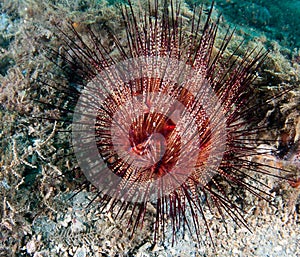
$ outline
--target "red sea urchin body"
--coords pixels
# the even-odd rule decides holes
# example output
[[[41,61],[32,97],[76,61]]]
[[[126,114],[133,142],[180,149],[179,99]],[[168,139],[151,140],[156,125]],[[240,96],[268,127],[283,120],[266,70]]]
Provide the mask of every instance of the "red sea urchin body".
[[[130,0],[128,6],[124,6],[122,12],[126,30],[127,40],[118,39],[113,33],[111,36],[119,52],[117,56],[112,57],[90,29],[89,34],[90,41],[86,42],[71,26],[75,39],[63,33],[69,43],[70,54],[75,59],[67,62],[80,70],[87,82],[81,91],[74,112],[72,134],[74,150],[79,166],[89,181],[98,188],[102,195],[102,203],[114,209],[118,200],[122,203],[118,213],[121,217],[131,203],[136,215],[133,230],[142,222],[149,202],[156,206],[155,235],[164,230],[166,214],[171,220],[174,236],[177,229],[193,226],[198,237],[203,228],[199,226],[199,216],[206,220],[203,209],[203,201],[209,206],[215,206],[221,217],[225,212],[236,221],[244,223],[237,205],[228,198],[218,178],[231,185],[241,187],[258,196],[263,191],[251,183],[244,181],[240,176],[247,176],[248,180],[256,182],[255,176],[244,173],[245,167],[253,172],[268,174],[264,167],[250,158],[258,154],[254,146],[248,144],[248,140],[261,129],[254,118],[249,123],[247,119],[255,107],[251,101],[253,96],[250,85],[255,77],[255,72],[265,57],[265,53],[253,54],[254,50],[247,52],[244,58],[235,58],[234,54],[224,58],[226,48],[232,36],[228,32],[218,51],[214,47],[218,24],[211,21],[211,9],[205,23],[201,27],[201,13],[194,12],[191,21],[187,24],[182,18],[180,4],[164,1],[148,1],[148,9],[136,13]]]
[[[86,87],[80,97],[75,110],[73,141],[75,152],[81,167],[90,181],[100,189],[114,198],[122,198],[132,202],[146,202],[168,196],[175,190],[184,195],[180,188],[189,181],[189,185],[207,184],[213,176],[221,161],[226,145],[226,133],[224,112],[208,82],[192,67],[176,59],[157,56],[142,56],[107,67],[94,78]],[[87,150],[82,157],[82,141],[87,138],[91,138],[84,146]],[[111,172],[113,187],[105,180]],[[96,145],[93,137],[96,133]],[[89,122],[85,120],[88,114]],[[100,155],[94,155],[97,150]]]

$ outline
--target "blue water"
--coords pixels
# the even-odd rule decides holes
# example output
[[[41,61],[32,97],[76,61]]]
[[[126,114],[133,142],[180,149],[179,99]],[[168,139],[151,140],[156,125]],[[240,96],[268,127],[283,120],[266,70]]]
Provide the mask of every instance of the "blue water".
[[[221,11],[226,20],[230,22],[235,26],[241,26],[247,29],[254,29],[255,32],[264,34],[269,39],[278,41],[283,46],[291,49],[300,48],[300,0],[270,0],[266,1],[262,0],[215,0],[215,5],[217,9]],[[185,0],[190,6],[204,4],[211,4],[212,0]],[[125,0],[107,0],[111,4],[123,2]]]
[[[268,39],[279,41],[282,46],[292,49],[300,46],[300,0],[270,0],[266,1],[262,0],[242,0],[244,1],[236,0],[216,0],[216,7],[222,12],[225,19],[235,24],[256,30],[258,32],[265,34]],[[201,2],[201,0],[185,0],[190,3]]]

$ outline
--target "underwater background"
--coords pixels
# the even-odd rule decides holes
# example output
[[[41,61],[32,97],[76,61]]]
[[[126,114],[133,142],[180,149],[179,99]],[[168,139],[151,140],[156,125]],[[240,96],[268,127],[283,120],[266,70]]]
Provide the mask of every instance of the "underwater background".
[[[59,95],[40,87],[34,82],[41,77],[52,76],[55,67],[45,56],[42,50],[48,47],[59,49],[60,43],[54,32],[53,24],[63,20],[71,20],[78,24],[106,24],[118,32],[122,29],[118,22],[120,18],[115,5],[123,1],[117,0],[99,1],[63,0],[44,1],[32,0],[0,0],[0,161],[1,167],[0,183],[0,256],[74,256],[78,257],[95,256],[215,256],[300,257],[300,187],[292,187],[286,182],[279,181],[274,178],[268,178],[265,183],[271,187],[274,194],[273,204],[256,199],[251,195],[245,195],[246,204],[244,210],[251,233],[245,228],[237,227],[233,221],[228,220],[227,231],[212,225],[215,239],[216,250],[210,245],[208,235],[203,233],[203,245],[197,246],[193,238],[187,235],[179,239],[176,245],[172,246],[171,231],[164,244],[153,245],[150,221],[146,220],[143,228],[130,240],[126,225],[116,222],[108,212],[99,212],[96,202],[86,208],[97,193],[95,189],[89,188],[73,196],[81,182],[79,170],[74,173],[75,179],[69,175],[61,176],[68,170],[73,170],[74,164],[69,158],[60,158],[71,154],[70,136],[57,132],[57,124],[46,119],[42,120],[34,118],[44,114],[57,115],[54,106],[62,104]],[[215,0],[213,19],[221,14],[220,31],[220,39],[229,26],[236,29],[233,44],[237,46],[243,39],[248,47],[261,47],[269,52],[263,71],[258,77],[258,83],[262,86],[262,99],[267,95],[274,95],[278,88],[294,87],[276,102],[268,104],[261,117],[268,125],[277,127],[264,136],[273,138],[280,154],[270,161],[293,171],[299,176],[299,164],[300,114],[300,0],[283,1],[277,0],[263,1]],[[204,4],[205,8],[209,8],[211,1],[202,0],[185,0],[183,6],[187,11],[195,5]],[[52,108],[44,108],[33,102],[37,98],[50,102]],[[99,35],[105,39],[105,32],[100,30]],[[213,218],[208,215],[208,220],[213,223]],[[61,84],[70,82],[66,79]],[[287,160],[292,160],[292,166]]]

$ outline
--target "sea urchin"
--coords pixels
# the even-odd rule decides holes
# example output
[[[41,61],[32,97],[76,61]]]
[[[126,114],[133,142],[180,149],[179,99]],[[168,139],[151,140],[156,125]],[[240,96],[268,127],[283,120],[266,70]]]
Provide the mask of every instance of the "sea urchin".
[[[80,78],[69,97],[76,106],[68,109],[73,114],[72,131],[72,142],[78,164],[88,180],[99,189],[102,204],[116,211],[118,217],[122,217],[130,205],[132,209],[130,220],[134,232],[139,224],[142,224],[149,203],[155,204],[156,214],[154,224],[155,238],[165,231],[166,215],[170,219],[173,229],[173,240],[177,230],[186,227],[198,236],[203,229],[198,223],[201,216],[209,232],[203,207],[205,203],[213,213],[218,212],[221,216],[228,215],[238,222],[245,224],[239,207],[228,197],[223,183],[245,189],[263,199],[269,195],[256,178],[259,173],[277,176],[276,169],[256,162],[254,157],[265,152],[256,152],[255,139],[258,132],[264,131],[266,127],[258,124],[258,119],[251,114],[256,108],[252,86],[257,70],[266,57],[266,52],[248,49],[243,57],[235,55],[241,48],[240,44],[232,54],[225,52],[233,34],[229,29],[218,48],[215,44],[219,20],[212,22],[212,5],[203,22],[204,11],[195,9],[189,20],[183,18],[180,2],[162,1],[146,1],[144,10],[138,8],[129,1],[121,7],[125,33],[122,38],[105,28],[114,46],[114,52],[106,46],[90,26],[87,33],[81,36],[75,23],[69,25],[70,33],[58,28],[67,48],[64,54],[52,50],[52,61],[58,55],[63,61],[65,70],[70,70],[75,77]],[[61,108],[63,114],[67,109]]]

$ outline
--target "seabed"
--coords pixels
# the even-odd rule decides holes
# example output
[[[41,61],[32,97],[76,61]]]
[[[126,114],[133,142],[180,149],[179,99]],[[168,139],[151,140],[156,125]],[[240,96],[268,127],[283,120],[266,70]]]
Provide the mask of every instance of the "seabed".
[[[176,244],[172,246],[172,231],[170,227],[164,242],[153,245],[151,217],[156,209],[150,210],[145,219],[143,228],[139,229],[131,240],[126,224],[112,218],[111,213],[106,210],[100,212],[97,201],[88,205],[98,191],[89,187],[71,198],[82,181],[79,173],[75,180],[61,174],[76,167],[70,159],[61,157],[72,152],[69,134],[57,132],[57,123],[44,119],[35,119],[41,115],[56,114],[55,108],[44,108],[32,100],[37,98],[55,105],[61,102],[59,95],[54,96],[54,90],[38,87],[34,81],[41,77],[53,75],[55,81],[55,67],[45,56],[42,50],[48,47],[63,49],[63,42],[56,36],[53,24],[71,19],[80,31],[82,24],[99,24],[99,33],[104,45],[110,43],[102,29],[103,23],[121,35],[123,29],[120,25],[120,16],[112,1],[72,1],[2,0],[0,18],[0,161],[1,165],[0,180],[0,256],[74,256],[78,257],[93,256],[152,256],[200,256],[295,257],[300,256],[300,187],[275,178],[268,177],[263,180],[270,187],[273,197],[272,204],[256,198],[248,192],[244,192],[245,198],[244,213],[251,232],[244,227],[239,227],[231,220],[226,220],[227,232],[207,210],[207,219],[217,248],[212,247],[209,237],[205,232],[201,238],[204,244],[196,245],[194,236],[178,236]],[[290,148],[291,144],[299,143],[300,139],[300,9],[299,1],[277,1],[247,1],[221,0],[216,2],[213,17],[223,14],[220,26],[220,41],[229,25],[237,28],[229,51],[245,39],[247,46],[268,49],[270,52],[256,83],[263,86],[261,96],[272,96],[278,88],[294,88],[276,101],[267,103],[262,121],[277,126],[261,137],[274,139],[274,147],[282,147],[282,157],[259,160],[289,169],[299,176],[299,148]],[[189,18],[189,4],[202,2],[198,0],[188,0],[182,7]],[[202,1],[209,6],[210,1]],[[60,80],[61,85],[68,82]]]

